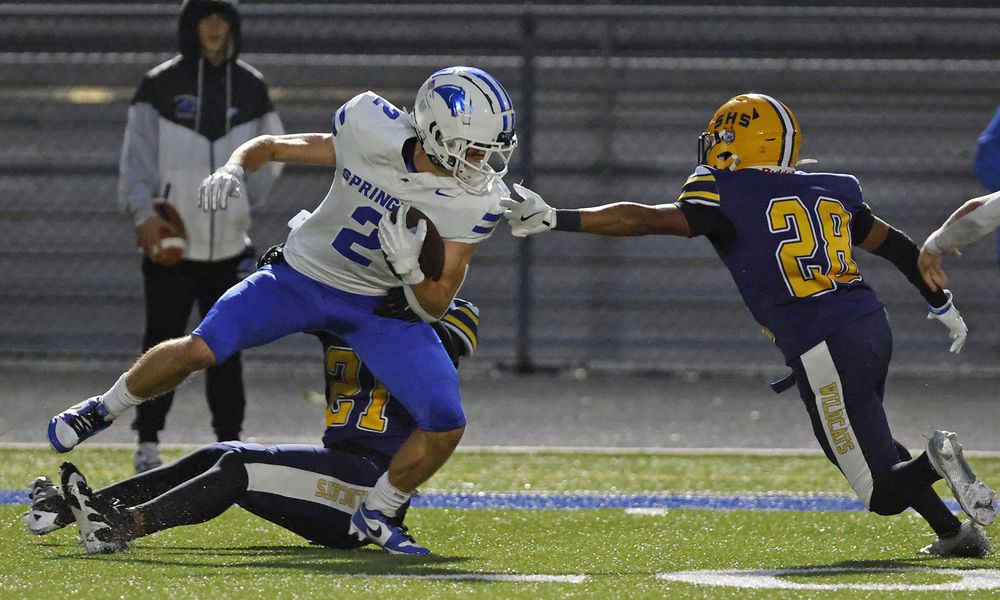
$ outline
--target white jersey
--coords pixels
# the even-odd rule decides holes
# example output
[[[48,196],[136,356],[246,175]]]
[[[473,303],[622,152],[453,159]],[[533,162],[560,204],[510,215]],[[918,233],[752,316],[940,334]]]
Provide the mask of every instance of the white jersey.
[[[300,273],[344,291],[369,296],[384,295],[387,290],[400,285],[400,281],[390,270],[378,241],[378,224],[385,215],[402,204],[416,207],[429,217],[445,240],[475,244],[488,238],[500,221],[503,210],[498,202],[509,193],[501,181],[487,194],[474,195],[465,191],[454,177],[410,172],[402,154],[404,141],[417,137],[407,115],[370,90],[355,97],[334,113],[332,128],[337,163],[334,181],[324,200],[303,223],[291,230],[283,253],[289,265]]]
[[[995,192],[986,196],[978,198],[984,202],[975,209],[952,222],[939,228],[928,237],[924,244],[932,253],[939,254],[945,249],[960,247],[976,241],[1000,227],[1000,192]]]

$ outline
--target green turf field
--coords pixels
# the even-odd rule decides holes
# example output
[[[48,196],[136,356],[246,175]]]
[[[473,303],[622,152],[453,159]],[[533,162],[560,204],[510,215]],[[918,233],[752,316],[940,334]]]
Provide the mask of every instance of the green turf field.
[[[414,508],[407,520],[418,540],[437,552],[433,557],[397,557],[372,548],[344,552],[310,546],[298,537],[236,508],[208,524],[179,528],[134,541],[128,553],[86,556],[71,527],[44,537],[27,537],[19,520],[25,506],[5,505],[0,506],[0,598],[328,598],[353,597],[630,598],[745,598],[860,597],[895,598],[1000,597],[1000,588],[974,591],[973,586],[1000,586],[1000,558],[947,560],[918,556],[916,550],[934,539],[925,524],[913,513],[887,518],[860,512],[817,512],[672,509],[651,514],[634,514],[622,509],[578,510],[489,510]],[[459,452],[426,488],[430,490],[459,492],[726,493],[816,493],[849,495],[850,491],[835,469],[819,456],[717,456]],[[56,478],[62,457],[43,450],[0,449],[0,489],[22,489],[37,473]],[[758,588],[720,587],[661,579],[662,574],[699,570],[768,570],[795,569],[770,581],[811,588],[775,589],[773,583],[745,580]],[[132,451],[85,448],[69,454],[97,488],[129,474]],[[1000,483],[1000,458],[971,457],[972,464],[986,482]],[[504,581],[504,577],[556,576],[555,580]]]

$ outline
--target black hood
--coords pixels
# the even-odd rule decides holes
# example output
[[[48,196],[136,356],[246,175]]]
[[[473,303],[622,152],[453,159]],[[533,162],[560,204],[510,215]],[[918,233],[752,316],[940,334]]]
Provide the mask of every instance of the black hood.
[[[204,18],[214,13],[219,13],[229,21],[231,26],[229,48],[227,60],[232,61],[238,57],[241,45],[241,36],[240,17],[236,0],[184,0],[182,6],[178,23],[178,35],[180,51],[185,61],[194,61],[200,57],[200,46],[197,34],[197,24]]]

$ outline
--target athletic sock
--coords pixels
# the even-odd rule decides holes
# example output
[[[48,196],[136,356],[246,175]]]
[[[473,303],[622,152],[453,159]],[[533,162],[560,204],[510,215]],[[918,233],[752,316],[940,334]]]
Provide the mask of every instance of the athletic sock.
[[[395,517],[402,505],[408,501],[410,497],[410,493],[400,491],[389,483],[388,476],[388,472],[384,472],[378,480],[367,497],[364,503],[367,508],[371,510],[376,510],[389,517]]]
[[[127,373],[124,373],[109,390],[99,397],[99,401],[104,404],[112,418],[116,418],[129,408],[140,404],[146,400],[138,397],[130,393],[127,388],[125,381]]]
[[[932,467],[926,453],[921,453],[917,458],[901,462],[893,466],[892,471],[897,478],[897,489],[909,489],[910,506],[925,519],[939,537],[950,537],[958,533],[961,523],[958,518],[954,516],[930,485],[942,478]],[[903,456],[909,456],[909,453],[904,451]]]
[[[914,489],[921,489],[928,486],[943,478],[933,468],[930,463],[926,453],[922,453],[916,458],[898,463],[892,467],[891,471],[899,477],[904,478],[908,485]]]
[[[958,533],[962,522],[947,508],[943,501],[932,488],[928,487],[918,494],[911,503],[912,508],[925,519],[940,538],[952,537]]]

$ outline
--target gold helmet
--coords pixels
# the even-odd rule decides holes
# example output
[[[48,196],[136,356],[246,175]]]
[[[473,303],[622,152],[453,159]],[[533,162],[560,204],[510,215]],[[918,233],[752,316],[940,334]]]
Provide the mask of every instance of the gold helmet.
[[[713,168],[734,170],[754,166],[768,166],[795,167],[800,146],[801,134],[796,117],[786,105],[770,96],[754,93],[746,93],[734,97],[721,106],[712,117],[705,132],[699,137],[699,163]]]

